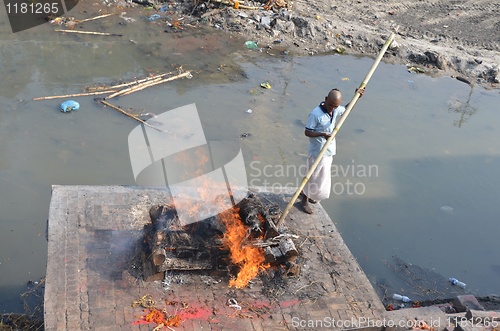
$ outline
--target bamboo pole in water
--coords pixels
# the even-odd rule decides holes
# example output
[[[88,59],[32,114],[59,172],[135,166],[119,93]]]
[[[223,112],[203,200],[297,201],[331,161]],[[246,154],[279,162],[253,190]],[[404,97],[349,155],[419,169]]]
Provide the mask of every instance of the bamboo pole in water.
[[[163,132],[165,132],[164,131],[150,124],[136,116],[127,112],[119,107],[115,106],[104,100],[100,100],[101,103],[113,109],[118,111],[123,114],[141,123],[158,131]]]
[[[115,14],[111,13],[109,14],[105,14],[94,17],[81,20],[77,20],[76,23],[81,23],[85,22],[99,19],[104,18]]]
[[[327,140],[311,167],[304,178],[282,214],[276,225],[278,227],[283,223],[287,215],[293,206],[293,205],[318,165],[329,146],[335,137],[346,119],[358,100],[360,96],[359,90],[366,87],[367,84],[380,62],[383,56],[395,37],[395,33],[392,33],[387,40],[376,58],[374,63],[356,92],[353,98],[347,107],[345,111],[336,125],[331,135]]]
[[[192,76],[190,72],[186,72],[175,76],[163,79],[159,77],[155,78],[154,80],[145,82],[146,83],[139,84],[123,90],[121,90],[110,95],[105,99],[110,99],[116,97],[116,96],[125,95],[138,91],[145,89],[145,88],[160,84],[177,79],[185,77],[191,78]]]
[[[85,34],[93,35],[110,36],[123,36],[122,34],[108,33],[99,32],[89,31],[70,30],[64,29],[57,29],[53,31],[60,32],[68,33]]]
[[[82,93],[70,94],[66,95],[62,95],[50,96],[33,98],[33,100],[47,100],[61,98],[77,97],[84,96],[100,95],[101,94],[113,93],[117,91],[115,90],[103,90],[105,91],[101,91]]]
[[[129,87],[132,85],[138,85],[138,84],[157,79],[158,78],[164,77],[164,76],[173,74],[175,72],[167,72],[169,73],[165,73],[151,76],[141,79],[129,82],[122,83],[117,85],[107,86],[88,87],[85,89],[90,92],[94,91],[98,91],[102,89],[113,89],[125,87]]]

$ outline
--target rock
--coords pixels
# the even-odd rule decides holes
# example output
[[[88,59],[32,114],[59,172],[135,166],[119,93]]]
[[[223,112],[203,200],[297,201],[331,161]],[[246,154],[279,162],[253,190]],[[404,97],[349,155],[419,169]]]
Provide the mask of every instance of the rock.
[[[431,51],[427,51],[424,53],[426,57],[427,55],[427,60],[428,62],[436,65],[439,69],[444,70],[447,68],[446,61],[446,60],[443,55],[442,55],[437,52]]]
[[[500,65],[498,65],[491,70],[492,75],[492,79],[494,83],[500,83]]]
[[[286,20],[289,21],[291,20],[292,16],[292,15],[288,10],[284,9],[281,12],[281,17]]]
[[[465,312],[468,310],[479,310],[483,311],[485,310],[483,306],[479,303],[475,297],[475,296],[468,294],[470,295],[458,295],[454,300],[454,306],[457,310],[459,312]]]
[[[447,68],[447,61],[445,57],[439,54],[436,60],[436,66],[441,70],[446,70]]]
[[[466,314],[465,317],[470,320],[475,324],[484,323],[488,323],[492,324],[494,322],[500,322],[500,312],[498,311],[485,311],[479,310],[469,309]]]
[[[274,25],[274,29],[282,32],[283,33],[291,33],[294,31],[295,27],[294,23],[293,23],[290,21],[286,22],[278,19],[277,21],[276,19],[276,24]]]
[[[431,51],[427,51],[424,53],[427,58],[427,61],[431,63],[436,63],[437,59],[439,55],[437,52]]]
[[[308,27],[309,23],[306,19],[298,17],[294,17],[293,19],[292,17],[292,21],[297,28],[304,28]]]

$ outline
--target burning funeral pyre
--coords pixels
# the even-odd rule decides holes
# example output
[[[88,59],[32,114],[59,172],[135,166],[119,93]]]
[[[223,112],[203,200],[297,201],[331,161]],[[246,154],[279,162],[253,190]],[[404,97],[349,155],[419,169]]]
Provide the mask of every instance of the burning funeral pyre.
[[[231,278],[229,286],[239,288],[244,287],[263,270],[270,268],[278,268],[287,276],[299,275],[300,269],[295,262],[298,252],[292,240],[293,235],[281,234],[275,225],[281,214],[280,208],[276,204],[264,205],[256,195],[250,193],[246,198],[239,202],[236,206],[208,219],[182,226],[180,222],[174,206],[169,205],[153,206],[150,211],[151,223],[145,226],[144,233],[144,240],[146,248],[145,275],[145,280],[160,279],[169,270],[227,270]]]

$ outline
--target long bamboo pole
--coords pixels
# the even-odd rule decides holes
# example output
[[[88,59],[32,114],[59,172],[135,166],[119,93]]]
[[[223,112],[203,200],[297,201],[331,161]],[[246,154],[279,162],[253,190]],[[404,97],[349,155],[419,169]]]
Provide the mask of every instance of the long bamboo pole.
[[[159,81],[153,81],[145,85],[131,91],[126,92],[121,95],[127,95],[134,92],[156,85],[165,83],[171,81],[181,78],[186,77],[190,78],[192,76],[190,72],[186,72],[176,76],[163,79]]]
[[[154,126],[153,126],[145,121],[144,121],[138,117],[125,111],[119,107],[116,106],[104,100],[100,100],[101,103],[113,109],[118,111],[123,114],[141,123],[158,131],[163,132],[165,132],[164,131]]]
[[[81,20],[77,20],[76,23],[81,23],[85,22],[99,19],[104,18],[115,14],[111,13],[109,14],[105,14],[94,17]]]
[[[90,96],[95,95],[106,94],[116,92],[116,90],[103,90],[105,91],[88,92],[84,93],[80,93],[64,95],[49,96],[43,97],[38,97],[32,99],[34,100],[48,100],[62,98],[76,97],[85,96]]]
[[[106,86],[88,87],[85,89],[89,91],[89,92],[102,90],[103,89],[114,89],[124,87],[128,87],[131,85],[137,85],[144,82],[149,81],[169,75],[170,75],[176,72],[167,72],[169,73],[165,73],[147,77],[145,78],[129,82],[122,83],[117,85]]]
[[[157,77],[155,79],[138,84],[124,89],[118,91],[106,97],[106,99],[110,99],[121,95],[130,91],[133,91],[137,89],[143,87],[141,86],[146,86],[153,82],[156,82],[161,80],[161,78]]]
[[[149,87],[167,82],[184,77],[190,77],[192,76],[190,72],[186,72],[172,77],[162,79],[158,77],[153,80],[142,83],[119,91],[112,94],[107,97],[106,98],[106,99],[110,99],[116,97],[116,96],[125,95],[138,91],[142,90]]]
[[[335,137],[346,119],[358,100],[360,96],[359,90],[365,87],[379,64],[383,56],[395,37],[395,33],[392,33],[387,40],[375,60],[375,61],[351,101],[348,105],[345,111],[336,125],[331,135],[327,140],[311,167],[304,178],[282,214],[276,225],[278,227],[283,223],[287,215],[298,197],[318,165],[329,146]]]
[[[70,30],[65,29],[56,29],[55,32],[73,33],[80,34],[96,35],[107,36],[123,36],[122,34],[108,33],[97,32],[91,31]]]

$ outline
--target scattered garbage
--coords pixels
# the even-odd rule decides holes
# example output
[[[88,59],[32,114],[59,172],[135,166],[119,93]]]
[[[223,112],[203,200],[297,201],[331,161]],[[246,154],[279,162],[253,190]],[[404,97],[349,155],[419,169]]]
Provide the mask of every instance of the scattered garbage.
[[[272,88],[270,84],[268,83],[270,82],[265,82],[260,84],[261,87],[266,89],[270,89]]]
[[[78,110],[80,106],[78,102],[71,100],[67,100],[60,105],[61,112],[65,112],[64,113]]]
[[[460,281],[455,278],[449,278],[449,280],[451,283],[451,284],[459,287],[465,289],[466,285],[466,284]]]
[[[258,49],[258,46],[256,42],[254,41],[246,41],[245,44],[248,49]]]
[[[232,308],[234,308],[238,310],[241,310],[242,308],[238,303],[236,300],[237,299],[230,298],[228,301],[228,306]]]
[[[337,47],[336,50],[337,53],[339,54],[343,54],[345,52],[345,48],[341,47]]]
[[[264,27],[269,28],[270,28],[271,20],[272,19],[268,16],[264,16],[262,17],[261,18],[260,22]]]
[[[246,138],[251,136],[251,133],[242,133],[240,136],[240,138]]]
[[[414,66],[412,66],[408,68],[408,72],[413,73],[411,72],[416,73],[425,73],[425,70],[423,68]]]
[[[394,294],[392,298],[395,300],[401,301],[407,303],[411,302],[412,301],[409,297],[398,294]]]
[[[456,79],[469,85],[471,85],[471,82],[465,78],[460,76],[457,76]]]
[[[149,19],[147,20],[151,21],[155,21],[155,20],[160,18],[162,17],[158,14],[153,14],[147,18]]]
[[[344,77],[340,79],[343,81],[349,81],[349,78],[348,77]]]

